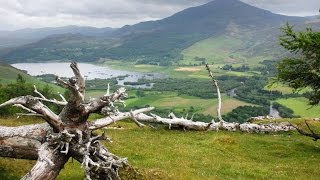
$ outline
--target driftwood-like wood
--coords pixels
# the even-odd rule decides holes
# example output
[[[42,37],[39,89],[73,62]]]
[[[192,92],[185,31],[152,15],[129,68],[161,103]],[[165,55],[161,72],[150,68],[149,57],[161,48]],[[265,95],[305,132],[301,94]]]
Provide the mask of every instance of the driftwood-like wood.
[[[221,130],[232,131],[239,131],[251,133],[266,133],[285,132],[295,130],[295,127],[288,123],[282,123],[278,124],[274,123],[265,124],[243,123],[244,124],[225,122],[227,121],[211,122],[210,123],[188,120],[183,117],[179,118],[172,113],[170,113],[169,118],[163,118],[154,114],[150,116],[144,114],[140,114],[137,117],[138,120],[142,122],[163,124],[168,126],[170,130],[172,127],[181,128],[185,130],[208,131],[217,131]]]
[[[85,91],[85,79],[81,74],[77,65],[74,61],[70,66],[75,76],[66,81],[58,77],[55,78],[58,84],[70,90],[72,96],[67,100],[60,94],[62,100],[48,99],[38,91],[36,86],[34,91],[40,97],[35,97],[28,95],[11,99],[1,104],[0,107],[11,105],[18,106],[29,113],[20,115],[33,115],[42,117],[47,123],[15,127],[6,127],[0,126],[0,156],[7,157],[38,160],[35,165],[22,179],[55,179],[64,165],[71,156],[82,164],[86,179],[119,179],[118,170],[127,164],[127,159],[119,157],[111,153],[103,145],[101,141],[110,139],[104,135],[93,135],[93,131],[106,127],[118,121],[126,119],[131,119],[140,127],[144,127],[144,123],[156,123],[168,125],[169,128],[174,127],[178,127],[185,129],[201,131],[214,130],[240,131],[252,133],[256,132],[258,133],[288,131],[294,129],[293,126],[285,124],[274,124],[262,125],[246,123],[242,124],[225,122],[221,116],[221,97],[218,82],[214,79],[208,65],[207,68],[214,85],[217,89],[219,104],[217,109],[219,122],[213,121],[209,123],[192,121],[185,118],[178,118],[171,112],[168,118],[163,118],[153,114],[150,115],[144,114],[155,109],[152,107],[144,108],[127,112],[120,112],[115,105],[116,102],[123,103],[122,99],[127,96],[125,88],[121,88],[110,94],[109,86],[106,94],[99,98],[92,99],[88,102],[84,101]],[[62,111],[57,115],[41,102],[52,103],[63,106]],[[88,116],[93,113],[98,113],[106,117],[92,121],[88,121]]]

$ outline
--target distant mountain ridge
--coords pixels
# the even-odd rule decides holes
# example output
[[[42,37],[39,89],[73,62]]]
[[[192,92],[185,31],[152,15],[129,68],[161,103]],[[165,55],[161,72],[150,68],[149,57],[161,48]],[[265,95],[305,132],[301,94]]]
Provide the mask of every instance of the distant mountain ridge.
[[[65,34],[71,33],[72,34],[79,34],[87,36],[103,36],[110,33],[116,29],[112,28],[100,28],[81,26],[64,26],[62,27],[57,27],[35,28],[29,28],[11,31],[0,31],[0,48],[3,47],[12,47],[36,42],[37,41],[52,35]]]
[[[137,63],[159,63],[164,65],[184,59],[182,51],[190,47],[196,43],[208,38],[226,36],[230,37],[230,24],[237,28],[239,34],[243,34],[242,39],[250,39],[251,43],[247,43],[247,47],[240,47],[245,50],[256,48],[258,52],[252,53],[254,55],[259,55],[259,49],[264,48],[263,41],[271,41],[260,36],[278,34],[280,26],[287,22],[294,24],[303,24],[307,18],[299,17],[293,17],[274,14],[272,12],[257,8],[237,0],[216,0],[203,5],[186,9],[162,20],[144,22],[129,26],[125,26],[119,29],[108,31],[98,38],[82,35],[75,38],[75,34],[67,35],[68,38],[62,38],[66,35],[59,35],[54,38],[50,37],[35,43],[16,48],[0,53],[0,57],[10,62],[27,62],[54,60],[68,60],[72,59],[84,61],[94,61],[102,58],[122,60],[137,61]],[[48,44],[44,47],[43,43],[47,41],[54,42],[52,45]],[[268,42],[268,48],[273,46],[271,42]],[[252,36],[258,35],[257,38]],[[238,32],[232,32],[237,34]]]

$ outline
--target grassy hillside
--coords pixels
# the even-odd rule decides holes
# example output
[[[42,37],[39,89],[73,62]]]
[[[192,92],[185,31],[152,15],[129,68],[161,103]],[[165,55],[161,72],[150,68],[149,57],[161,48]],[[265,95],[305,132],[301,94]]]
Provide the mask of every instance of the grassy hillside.
[[[320,117],[320,106],[310,106],[309,103],[308,99],[301,97],[297,98],[281,99],[277,100],[277,102],[293,110],[295,115],[297,115],[303,117],[309,117],[311,118]]]
[[[0,82],[3,84],[5,84],[13,82],[16,80],[18,74],[20,74],[27,82],[34,83],[43,83],[37,80],[33,77],[20,70],[13,67],[7,64],[0,64],[0,77],[1,81]]]
[[[108,136],[112,137],[113,142],[106,144],[110,151],[123,157],[128,157],[130,164],[136,168],[150,179],[200,179],[289,179],[318,179],[320,172],[318,168],[320,161],[320,149],[317,142],[312,141],[311,139],[294,133],[276,134],[252,134],[224,132],[202,132],[170,130],[160,127],[156,129],[152,129],[146,128],[142,129],[138,128],[132,122],[121,122],[117,124],[126,128],[123,130],[107,130]],[[17,179],[26,173],[33,165],[35,161],[17,160],[5,158],[0,158],[0,179]],[[70,160],[57,179],[83,179],[83,173],[78,162]],[[319,123],[312,123],[312,127],[319,129]],[[0,120],[0,124],[7,124],[9,120]],[[295,120],[294,122],[302,123],[304,120]],[[16,122],[21,120],[13,120]]]
[[[18,75],[19,73],[26,81],[27,82],[35,85],[38,87],[42,87],[48,84],[44,82],[37,79],[36,78],[29,75],[22,71],[11,66],[7,64],[1,64],[0,62],[0,84],[4,84],[3,85],[15,82]],[[54,90],[55,91],[64,92],[64,89],[58,86],[51,84],[50,83],[50,88],[51,86]]]
[[[274,59],[279,52],[271,48],[277,45],[277,40],[278,34],[270,37],[273,41],[268,40],[268,41],[265,40],[266,36],[262,36],[263,31],[253,32],[248,32],[241,30],[235,29],[231,29],[229,34],[224,35],[216,37],[212,37],[198,42],[193,45],[182,51],[183,59],[178,63],[187,65],[192,64],[197,64],[201,63],[201,58],[209,63],[221,64],[230,63],[249,63],[251,66],[257,64],[257,63],[267,59]],[[280,33],[276,31],[272,32],[269,33],[275,34]]]

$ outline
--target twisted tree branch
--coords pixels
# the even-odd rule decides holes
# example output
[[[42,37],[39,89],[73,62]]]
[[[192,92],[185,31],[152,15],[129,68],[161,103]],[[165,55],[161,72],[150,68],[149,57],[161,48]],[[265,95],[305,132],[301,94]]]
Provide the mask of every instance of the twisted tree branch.
[[[60,130],[58,129],[62,129],[62,122],[58,115],[57,115],[53,112],[46,106],[42,103],[36,98],[32,96],[28,95],[29,96],[23,96],[11,99],[6,102],[1,104],[0,107],[6,106],[9,105],[16,105],[19,107],[25,107],[22,109],[27,109],[28,111],[42,115],[45,120],[55,129]]]

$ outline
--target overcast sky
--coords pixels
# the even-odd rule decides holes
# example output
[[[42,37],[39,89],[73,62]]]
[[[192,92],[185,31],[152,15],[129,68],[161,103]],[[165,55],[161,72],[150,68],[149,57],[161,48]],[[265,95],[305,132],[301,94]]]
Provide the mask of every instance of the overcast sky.
[[[134,24],[143,21],[160,19],[171,15],[186,8],[203,4],[211,0],[0,0],[0,30],[9,30],[33,27],[31,28],[46,27],[53,27],[69,25],[91,26],[98,27],[120,27],[127,24]],[[303,16],[315,15],[319,14],[320,0],[242,0],[242,1],[261,8],[269,10],[276,13],[288,15]]]

